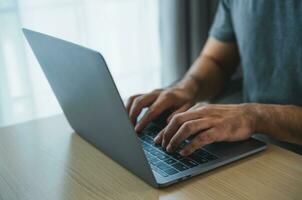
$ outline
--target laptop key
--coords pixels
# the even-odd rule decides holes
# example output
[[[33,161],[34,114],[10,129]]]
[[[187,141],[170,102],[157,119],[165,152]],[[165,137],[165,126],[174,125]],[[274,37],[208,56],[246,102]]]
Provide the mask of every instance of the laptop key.
[[[179,172],[175,169],[172,168],[164,170],[164,172],[170,175],[172,175],[177,173]]]
[[[172,164],[177,162],[177,161],[171,158],[168,159],[164,161],[168,164]]]
[[[147,143],[142,140],[141,140],[143,148],[144,148],[150,145],[147,144]]]
[[[154,140],[150,135],[146,134],[145,136],[147,137],[147,140],[154,141]]]
[[[179,161],[181,162],[187,166],[191,168],[196,166],[200,164],[195,161],[188,158],[184,158]]]
[[[156,157],[150,154],[148,154],[150,155],[146,157],[148,158],[146,159],[151,160],[158,159]]]
[[[218,157],[214,155],[210,154],[206,156],[206,159],[210,161],[213,160],[217,159]]]
[[[164,151],[163,147],[160,145],[154,145],[154,147],[160,151]]]
[[[144,141],[149,144],[151,145],[155,144],[154,143],[153,139],[145,139]]]
[[[164,177],[167,177],[169,175],[167,173],[155,167],[151,168],[154,169],[152,170]]]
[[[171,167],[168,165],[162,162],[158,163],[157,162],[156,167],[157,167],[162,170],[170,169]]]
[[[152,152],[153,155],[157,157],[163,154],[161,152],[156,150],[153,154]]]
[[[145,150],[148,152],[152,151],[153,147],[149,145],[147,146],[145,146],[144,149]]]
[[[157,156],[160,152],[153,148],[148,152],[151,154],[155,156]]]
[[[173,164],[172,166],[177,169],[177,170],[182,171],[189,169],[188,167],[178,162],[178,163]]]
[[[152,154],[148,153],[150,152],[145,151],[145,154],[147,158],[153,157]]]
[[[161,160],[165,160],[169,158],[170,157],[164,154],[158,154],[157,157],[158,158]]]
[[[140,135],[139,138],[144,141],[146,141],[146,135]]]
[[[150,136],[152,138],[156,137],[156,136],[158,132],[156,132],[146,131],[146,135]]]
[[[150,158],[149,161],[152,165],[155,165],[159,162],[161,161],[155,157],[152,158]]]
[[[188,157],[200,164],[202,164],[208,162],[207,158],[201,156],[197,154],[194,153]]]
[[[175,153],[170,155],[177,160],[179,160],[184,157],[182,156],[178,153]]]
[[[202,149],[200,149],[195,152],[194,153],[199,155],[203,157],[208,155],[210,154],[206,151]]]

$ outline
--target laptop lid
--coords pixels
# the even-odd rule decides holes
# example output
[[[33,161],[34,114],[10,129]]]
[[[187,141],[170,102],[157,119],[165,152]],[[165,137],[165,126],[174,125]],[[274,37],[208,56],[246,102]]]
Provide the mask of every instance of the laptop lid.
[[[157,187],[156,181],[129,118],[114,82],[104,59],[100,53],[60,39],[26,29],[22,30],[29,43],[61,107],[68,121],[75,132],[120,164],[151,185]]]

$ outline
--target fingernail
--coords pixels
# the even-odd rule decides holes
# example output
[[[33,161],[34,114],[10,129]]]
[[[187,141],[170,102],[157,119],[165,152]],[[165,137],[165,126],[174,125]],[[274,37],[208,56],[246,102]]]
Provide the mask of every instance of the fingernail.
[[[172,146],[169,144],[166,149],[167,149],[168,152],[172,152],[173,150]]]
[[[162,140],[162,144],[161,145],[163,149],[166,149],[166,145],[164,140]]]
[[[179,153],[181,154],[179,155],[186,156],[187,152],[185,150],[181,150]]]
[[[156,136],[154,139],[154,141],[157,145],[159,141],[159,136]]]

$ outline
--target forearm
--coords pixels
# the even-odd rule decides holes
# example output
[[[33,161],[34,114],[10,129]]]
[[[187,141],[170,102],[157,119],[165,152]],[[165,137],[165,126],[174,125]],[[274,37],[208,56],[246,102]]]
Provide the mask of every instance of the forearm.
[[[285,141],[302,145],[302,107],[295,106],[289,105],[278,105],[256,104],[248,104],[249,112],[253,114],[255,132],[263,133],[268,135],[279,140]]]
[[[193,92],[198,100],[208,100],[216,96],[223,88],[227,77],[216,63],[210,59],[204,56],[200,55],[200,56],[194,63],[183,79],[180,81],[179,85]]]
[[[216,96],[222,90],[227,79],[233,74],[237,67],[238,63],[240,59],[236,43],[227,43],[219,41],[214,38],[209,38],[202,52],[198,58],[191,67],[190,69],[182,80],[178,85],[193,92],[198,99],[199,100],[208,100]]]

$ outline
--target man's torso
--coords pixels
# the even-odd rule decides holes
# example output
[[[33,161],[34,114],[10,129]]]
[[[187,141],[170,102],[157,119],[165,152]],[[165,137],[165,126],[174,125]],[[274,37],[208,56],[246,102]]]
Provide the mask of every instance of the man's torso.
[[[251,102],[269,103],[302,105],[302,1],[298,0],[234,0],[229,2],[229,7],[235,35],[241,56],[241,61],[243,69],[245,100]]]

